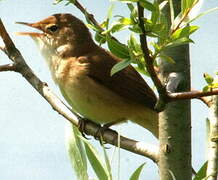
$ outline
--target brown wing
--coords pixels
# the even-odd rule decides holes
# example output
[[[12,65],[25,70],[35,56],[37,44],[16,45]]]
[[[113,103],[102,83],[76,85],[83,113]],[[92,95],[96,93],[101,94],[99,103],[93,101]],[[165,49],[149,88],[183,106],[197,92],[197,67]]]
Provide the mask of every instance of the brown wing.
[[[129,66],[117,73],[112,76],[110,74],[111,69],[116,63],[120,61],[120,60],[112,55],[108,52],[101,48],[100,48],[96,50],[96,53],[92,53],[92,54],[86,57],[89,64],[88,69],[88,76],[90,77],[99,83],[105,86],[120,95],[124,97],[134,101],[138,103],[143,104],[147,107],[154,109],[157,100],[155,95],[154,93],[144,80],[135,69],[131,66]]]

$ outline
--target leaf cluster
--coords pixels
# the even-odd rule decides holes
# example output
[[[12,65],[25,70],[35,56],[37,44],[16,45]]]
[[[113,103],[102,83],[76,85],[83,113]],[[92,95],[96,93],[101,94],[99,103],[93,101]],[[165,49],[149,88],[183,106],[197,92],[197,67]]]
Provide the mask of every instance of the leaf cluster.
[[[77,179],[85,180],[89,180],[90,178],[88,172],[88,160],[90,164],[96,175],[98,180],[112,180],[113,178],[111,164],[105,148],[103,144],[102,148],[104,157],[101,157],[99,153],[96,149],[88,140],[81,136],[81,133],[79,132],[77,127],[73,126],[72,125],[72,130],[69,134],[67,143],[68,147],[68,151],[72,165],[76,173]],[[130,180],[138,180],[140,176],[140,174],[145,164],[144,162],[143,164],[138,167],[132,174],[130,177]],[[96,179],[96,178],[92,178],[93,180]]]
[[[218,77],[215,78],[210,75],[211,74],[205,73],[204,74],[204,78],[207,84],[203,89],[204,92],[212,91],[213,89],[217,89],[218,87]],[[218,75],[218,72],[215,74]]]

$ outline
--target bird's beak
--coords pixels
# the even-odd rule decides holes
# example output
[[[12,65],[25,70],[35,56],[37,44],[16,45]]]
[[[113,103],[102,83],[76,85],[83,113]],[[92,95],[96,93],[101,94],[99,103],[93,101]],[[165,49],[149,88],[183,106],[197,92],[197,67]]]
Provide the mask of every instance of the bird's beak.
[[[44,35],[44,33],[42,32],[16,32],[16,35],[23,35],[28,36],[26,35],[33,37],[40,37]],[[16,22],[16,24],[20,24],[28,26],[42,31],[42,30],[38,23],[32,23],[20,22]]]

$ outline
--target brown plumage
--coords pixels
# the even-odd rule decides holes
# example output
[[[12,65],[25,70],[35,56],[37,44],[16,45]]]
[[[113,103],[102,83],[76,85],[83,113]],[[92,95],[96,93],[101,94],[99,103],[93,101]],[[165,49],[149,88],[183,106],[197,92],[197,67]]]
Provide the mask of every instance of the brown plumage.
[[[130,120],[144,127],[158,137],[158,114],[154,111],[154,107],[157,100],[154,93],[135,69],[131,66],[129,66],[112,76],[110,74],[111,69],[115,64],[121,60],[102,48],[95,44],[86,26],[78,19],[70,14],[56,14],[36,23],[21,23],[38,29],[42,31],[42,33],[19,33],[25,35],[30,35],[37,43],[49,66],[53,79],[58,85],[63,95],[72,108],[86,118],[101,124],[110,123],[119,123]]]

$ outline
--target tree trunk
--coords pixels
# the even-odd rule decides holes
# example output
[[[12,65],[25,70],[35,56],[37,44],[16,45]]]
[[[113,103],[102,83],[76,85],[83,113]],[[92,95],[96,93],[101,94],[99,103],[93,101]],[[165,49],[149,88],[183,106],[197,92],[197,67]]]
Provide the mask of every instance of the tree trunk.
[[[191,111],[190,100],[182,100],[180,101],[168,103],[164,111],[160,113],[159,118],[159,128],[160,150],[160,159],[158,164],[160,172],[160,180],[171,180],[175,178],[177,180],[192,180],[191,151]],[[184,46],[175,47],[165,51],[164,54],[173,58],[175,62],[174,64],[166,62],[163,59],[160,63],[160,70],[161,68],[160,77],[162,82],[166,82],[170,75],[172,81],[173,80],[172,85],[169,86],[171,90],[178,92],[183,91],[190,91],[190,68],[189,49],[189,45],[182,45]],[[180,0],[175,0],[174,3],[175,15],[180,12]],[[167,7],[163,14],[169,18],[169,10]],[[178,83],[178,85],[174,86]]]
[[[172,175],[175,176],[176,180],[188,180],[192,178],[191,157],[191,113],[190,100],[183,100],[181,101],[173,102],[169,103],[164,111],[160,113],[159,118],[159,128],[160,150],[160,158],[159,162],[160,174],[161,180],[172,180]],[[177,91],[190,91],[190,67],[188,53],[189,55],[189,45],[179,47],[174,48],[169,51],[164,53],[174,58],[175,64],[169,64],[163,61],[161,63],[161,79],[164,80],[167,78],[170,73],[175,72],[182,78],[178,87]]]

